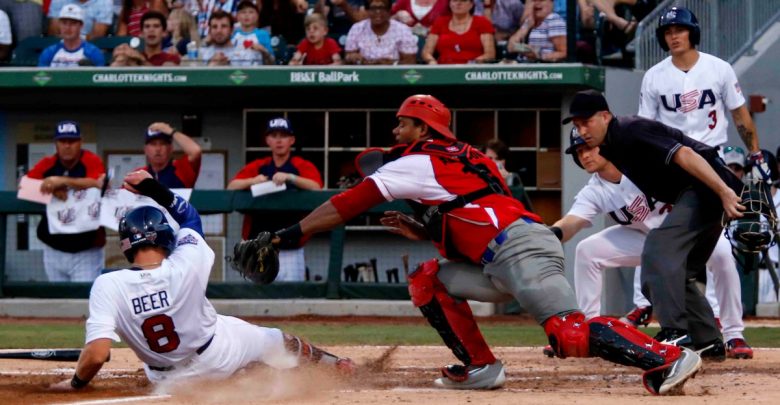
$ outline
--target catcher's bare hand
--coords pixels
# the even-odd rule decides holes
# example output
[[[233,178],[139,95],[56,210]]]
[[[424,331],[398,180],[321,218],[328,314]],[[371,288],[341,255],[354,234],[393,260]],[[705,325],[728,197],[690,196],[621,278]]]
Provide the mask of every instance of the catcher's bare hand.
[[[56,392],[72,392],[77,391],[72,387],[71,383],[71,379],[67,379],[61,381],[57,383],[52,384],[49,386],[49,390]]]
[[[241,241],[234,246],[234,252],[233,256],[228,258],[230,265],[246,279],[258,284],[269,284],[275,280],[279,270],[278,248],[272,242],[273,239],[280,239],[270,232],[262,232],[254,239]]]
[[[137,171],[131,172],[126,175],[123,182],[122,187],[123,188],[133,193],[138,194],[140,193],[133,187],[137,185],[147,178],[152,178],[151,174],[144,170],[139,170]]]
[[[380,221],[383,225],[388,227],[390,232],[401,235],[411,240],[427,240],[428,236],[422,224],[421,224],[413,218],[403,213],[396,211],[386,211]]]

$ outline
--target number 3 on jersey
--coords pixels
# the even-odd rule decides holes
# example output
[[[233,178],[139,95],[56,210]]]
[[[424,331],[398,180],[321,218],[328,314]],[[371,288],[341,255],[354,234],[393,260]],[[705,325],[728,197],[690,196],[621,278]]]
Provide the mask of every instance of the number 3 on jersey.
[[[141,326],[143,334],[146,339],[150,349],[157,353],[167,353],[177,349],[180,343],[180,339],[175,330],[175,326],[172,318],[165,314],[161,314],[145,319]]]
[[[713,129],[716,127],[717,123],[717,112],[716,110],[712,110],[708,115],[709,119],[710,117],[710,122],[708,126],[709,129]]]

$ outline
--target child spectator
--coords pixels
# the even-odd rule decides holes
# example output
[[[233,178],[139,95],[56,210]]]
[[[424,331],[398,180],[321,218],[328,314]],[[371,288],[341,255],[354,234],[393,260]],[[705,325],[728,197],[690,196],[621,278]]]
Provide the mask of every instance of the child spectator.
[[[116,35],[121,36],[127,36],[140,37],[142,29],[141,18],[146,12],[154,10],[166,15],[168,14],[168,10],[163,0],[123,0],[122,10],[119,16],[119,20]]]
[[[47,48],[41,53],[38,66],[63,67],[74,67],[86,65],[105,66],[105,60],[102,51],[91,43],[81,39],[81,31],[83,26],[84,14],[82,8],[74,4],[67,4],[59,11],[57,20],[58,30],[61,41]]]
[[[240,26],[234,30],[231,39],[235,52],[235,58],[232,64],[242,66],[270,64],[274,64],[274,58],[269,33],[265,30],[259,29],[258,24],[260,12],[259,6],[249,0],[245,0],[240,2],[237,8],[237,18]]]
[[[306,37],[298,44],[297,49],[289,65],[322,65],[341,64],[341,49],[335,40],[327,36],[328,30],[327,21],[323,15],[318,13],[314,13],[305,17],[304,24],[306,32]]]
[[[172,9],[168,16],[167,29],[171,44],[179,55],[187,55],[187,44],[194,41],[197,45],[200,41],[197,24],[195,17],[182,7]]]

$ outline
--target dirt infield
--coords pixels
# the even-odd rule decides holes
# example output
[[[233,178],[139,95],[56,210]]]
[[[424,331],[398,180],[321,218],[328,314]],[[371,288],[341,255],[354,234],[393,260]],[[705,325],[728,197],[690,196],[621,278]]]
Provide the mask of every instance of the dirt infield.
[[[47,386],[72,377],[74,364],[42,361],[0,360],[0,404],[93,403],[232,404],[243,403],[326,404],[439,404],[448,405],[473,403],[478,405],[530,403],[592,404],[621,403],[733,403],[745,402],[775,404],[780,396],[780,349],[757,349],[754,360],[730,360],[720,363],[706,363],[702,371],[686,385],[686,396],[661,398],[650,396],[641,386],[639,370],[619,366],[597,359],[549,359],[541,355],[541,348],[496,348],[495,352],[506,364],[508,381],[503,389],[492,391],[453,391],[434,389],[431,382],[437,375],[437,368],[454,359],[445,347],[407,346],[397,348],[382,365],[376,361],[389,347],[359,346],[329,347],[334,353],[350,356],[364,366],[356,377],[349,379],[337,378],[329,370],[315,369],[276,372],[261,367],[224,382],[174,387],[156,387],[149,385],[140,368],[141,364],[129,349],[112,349],[112,359],[91,386],[83,392],[52,392]]]

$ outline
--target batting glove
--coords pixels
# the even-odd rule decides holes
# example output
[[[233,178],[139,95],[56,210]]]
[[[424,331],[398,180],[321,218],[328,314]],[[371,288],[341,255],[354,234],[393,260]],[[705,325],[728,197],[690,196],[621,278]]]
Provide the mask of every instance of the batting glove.
[[[761,151],[757,151],[759,152],[751,153],[748,159],[752,168],[751,172],[753,179],[760,179],[767,183],[771,183],[770,170],[768,165]]]

